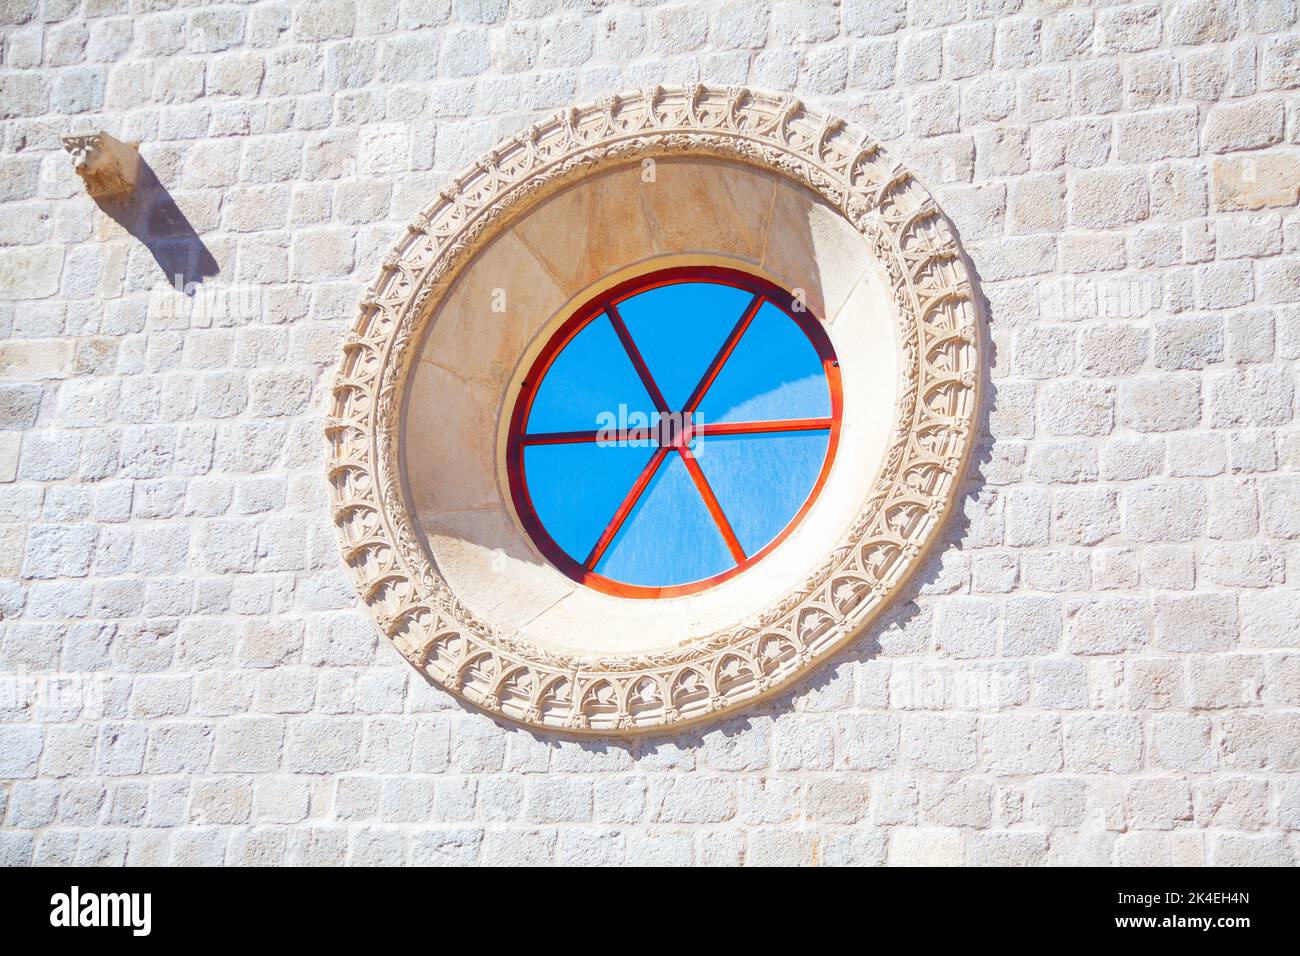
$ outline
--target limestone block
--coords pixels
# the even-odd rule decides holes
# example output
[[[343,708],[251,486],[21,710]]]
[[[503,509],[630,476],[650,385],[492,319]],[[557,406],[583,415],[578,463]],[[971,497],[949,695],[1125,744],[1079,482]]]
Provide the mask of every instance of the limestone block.
[[[1255,210],[1264,208],[1294,206],[1300,198],[1300,153],[1289,151],[1275,151],[1245,156],[1217,157],[1212,162],[1212,188],[1215,207],[1220,211]]]

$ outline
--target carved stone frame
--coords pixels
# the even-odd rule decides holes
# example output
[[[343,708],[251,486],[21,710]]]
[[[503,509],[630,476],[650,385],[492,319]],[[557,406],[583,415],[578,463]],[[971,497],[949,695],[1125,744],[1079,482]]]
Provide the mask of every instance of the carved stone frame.
[[[979,314],[968,269],[949,226],[925,189],[860,131],[788,97],[743,89],[696,86],[631,92],[565,111],[504,143],[456,178],[407,229],[368,290],[353,329],[346,338],[326,426],[331,504],[344,562],[381,628],[408,661],[433,681],[489,712],[535,727],[579,733],[623,735],[701,720],[783,690],[861,631],[914,571],[951,508],[973,442],[981,375]],[[895,424],[884,463],[857,516],[804,582],[743,624],[652,655],[585,657],[525,642],[477,619],[456,597],[424,549],[410,517],[398,465],[403,386],[423,326],[460,271],[488,241],[523,210],[586,174],[611,164],[667,154],[713,155],[780,173],[813,190],[864,236],[889,277],[898,330],[902,372]]]

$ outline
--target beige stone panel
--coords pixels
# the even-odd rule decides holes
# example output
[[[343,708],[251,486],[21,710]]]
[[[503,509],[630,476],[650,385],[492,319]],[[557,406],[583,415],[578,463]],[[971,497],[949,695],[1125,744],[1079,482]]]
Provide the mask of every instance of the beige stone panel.
[[[16,476],[22,436],[21,432],[0,432],[0,483],[6,483],[14,481]],[[12,571],[4,570],[3,559],[0,559],[0,573],[16,573],[16,566]],[[0,554],[10,554],[10,550],[0,543]],[[21,547],[13,552],[17,557],[21,557]]]
[[[495,476],[495,437],[499,393],[467,380],[446,369],[422,362],[413,370],[402,439],[403,467],[413,508],[420,519],[445,513],[500,508],[502,504]]]
[[[511,517],[501,509],[429,516],[421,521],[421,527],[437,566],[459,598],[481,619],[523,624],[571,593],[578,585],[554,569],[522,539]]]
[[[98,288],[100,298],[117,298],[123,294],[126,273],[129,262],[130,246],[124,243],[107,243],[105,251],[104,266]]]
[[[0,381],[29,381],[65,378],[71,366],[72,339],[38,339],[34,340],[7,340],[0,343]]]
[[[898,334],[889,285],[882,267],[873,260],[828,329],[840,364],[844,404],[837,465],[822,495],[829,500],[837,500],[855,508],[860,504],[849,487],[868,488],[874,481],[884,459],[896,424],[902,373]],[[853,516],[845,512],[846,523]]]
[[[776,195],[763,265],[790,290],[802,289],[808,306],[820,317],[833,319],[862,275],[871,254],[863,238],[843,217],[808,191],[793,184],[784,184]]]
[[[561,601],[545,609],[519,628],[518,636],[541,646],[599,653],[630,654],[680,645],[699,632],[692,622],[693,602],[689,599],[651,600],[625,599],[603,594],[585,587],[577,587]]]
[[[656,163],[654,181],[642,184],[640,193],[650,225],[656,252],[663,254],[699,253],[723,253],[757,264],[762,258],[777,182],[777,177],[738,165],[715,161],[662,159]]]
[[[530,212],[514,229],[524,243],[547,268],[560,286],[573,293],[605,275],[652,254],[654,245],[642,206],[641,193],[644,188],[637,166],[617,169],[582,182],[561,192]]]
[[[422,359],[453,369],[466,378],[499,391],[504,390],[521,354],[538,331],[566,300],[566,296],[545,268],[513,232],[508,232],[489,245],[458,280],[438,309],[421,352]]]
[[[1254,155],[1214,158],[1212,168],[1214,207],[1223,211],[1248,210],[1295,205],[1300,197],[1300,153],[1280,152]]]
[[[36,299],[50,296],[58,292],[63,263],[63,249],[57,246],[47,245],[39,247],[29,247],[0,250],[0,296],[9,300]]]

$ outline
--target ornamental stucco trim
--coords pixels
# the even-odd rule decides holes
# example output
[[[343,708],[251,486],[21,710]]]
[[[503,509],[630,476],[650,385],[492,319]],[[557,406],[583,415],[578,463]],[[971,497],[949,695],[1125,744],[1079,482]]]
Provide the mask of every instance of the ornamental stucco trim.
[[[737,88],[694,87],[639,90],[567,110],[499,146],[453,181],[407,229],[368,290],[344,346],[326,426],[331,503],[342,555],[354,583],[386,635],[409,662],[438,684],[492,713],[536,727],[580,733],[622,735],[705,719],[782,690],[853,638],[879,613],[916,568],[950,510],[973,443],[981,376],[979,313],[970,276],[951,229],[925,189],[863,133],[790,97]],[[741,624],[656,654],[594,657],[531,644],[476,618],[455,596],[420,542],[408,509],[398,462],[403,385],[424,325],[457,275],[482,247],[524,209],[585,175],[615,163],[668,154],[714,155],[775,171],[813,190],[863,235],[889,276],[898,329],[902,373],[895,426],[883,464],[856,518],[802,583]]]

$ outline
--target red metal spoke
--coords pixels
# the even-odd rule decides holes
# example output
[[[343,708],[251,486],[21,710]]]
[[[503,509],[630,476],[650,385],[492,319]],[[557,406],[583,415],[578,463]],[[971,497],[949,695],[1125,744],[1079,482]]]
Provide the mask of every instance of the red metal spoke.
[[[606,441],[619,444],[651,440],[655,434],[651,427],[640,428],[623,429],[610,432],[602,430],[540,433],[521,435],[519,440],[522,445],[562,444]]]
[[[576,443],[596,441],[600,435],[599,431],[580,431],[558,432],[528,434],[520,436],[519,442],[524,445],[559,444]]]
[[[669,449],[660,446],[655,452],[635,482],[627,495],[596,542],[584,563],[586,570],[592,570],[599,561],[628,516],[660,465],[666,457]]]
[[[842,387],[834,350],[821,325],[811,314],[795,314],[789,292],[762,278],[723,267],[690,266],[652,272],[612,287],[576,310],[548,341],[524,378],[511,420],[507,466],[511,494],[522,522],[541,554],[568,577],[602,593],[629,598],[671,598],[704,590],[745,571],[774,550],[810,509],[826,481],[836,450],[841,427]],[[704,446],[691,447],[691,441],[716,436],[813,435],[820,431],[828,434],[822,470],[799,510],[777,536],[746,554],[697,456]],[[698,494],[734,559],[733,567],[705,579],[672,585],[635,585],[608,578],[595,570],[626,527],[673,450],[680,454]],[[695,420],[700,407],[765,304],[770,304],[796,324],[815,348],[826,376],[831,406],[828,415],[816,418],[712,422]],[[670,407],[616,304],[641,292],[680,282],[714,283],[745,290],[751,297],[684,405]],[[584,562],[560,547],[542,522],[529,490],[524,453],[531,447],[576,444],[581,448],[604,443],[648,447],[650,454]],[[527,422],[539,388],[557,357],[584,327],[603,318],[610,323],[654,407],[656,422],[631,428],[624,421],[600,428],[527,434]],[[564,482],[563,476],[548,475],[546,480]],[[672,541],[659,541],[660,546],[672,548]]]
[[[718,500],[691,449],[684,445],[677,449],[707,508],[714,520],[731,553],[734,561],[738,564],[743,563],[747,557]]]
[[[820,430],[832,428],[833,418],[825,418],[769,420],[733,423],[692,423],[692,433],[696,435],[725,435]]]
[[[712,361],[684,407],[683,411],[689,413],[694,412],[715,380],[764,301],[761,294],[755,293],[753,298]]]
[[[606,311],[612,325],[658,411],[667,412],[669,408],[650,371],[616,307],[611,300]]]

